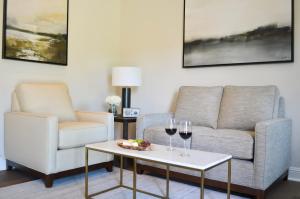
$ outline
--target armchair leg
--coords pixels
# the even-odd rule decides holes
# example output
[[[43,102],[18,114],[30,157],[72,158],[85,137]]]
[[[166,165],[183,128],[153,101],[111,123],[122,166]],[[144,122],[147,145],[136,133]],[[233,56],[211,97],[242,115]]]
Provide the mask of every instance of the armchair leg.
[[[44,183],[46,188],[51,188],[53,185],[54,178],[53,175],[45,175],[44,179]]]
[[[105,167],[106,171],[108,172],[112,172],[113,170],[113,162],[111,161],[110,163],[109,161]]]

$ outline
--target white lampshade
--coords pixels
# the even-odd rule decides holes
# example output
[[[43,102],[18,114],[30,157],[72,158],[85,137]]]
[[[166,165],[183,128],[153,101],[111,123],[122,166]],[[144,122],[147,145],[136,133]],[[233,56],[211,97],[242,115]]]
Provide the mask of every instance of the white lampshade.
[[[130,87],[141,86],[142,81],[141,80],[141,69],[137,67],[127,66],[123,66],[119,67],[113,67],[112,74],[112,84],[113,86]]]

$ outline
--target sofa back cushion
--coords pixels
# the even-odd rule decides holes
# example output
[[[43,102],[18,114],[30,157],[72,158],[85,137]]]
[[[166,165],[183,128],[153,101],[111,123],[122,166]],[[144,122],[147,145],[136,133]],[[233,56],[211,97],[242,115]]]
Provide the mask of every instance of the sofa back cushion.
[[[180,120],[182,119],[189,120],[194,124],[192,125],[198,125],[207,127],[216,128],[218,119],[220,104],[223,92],[223,87],[189,87],[185,86],[180,88],[177,103],[175,114],[175,117]]]
[[[75,121],[76,117],[75,113],[73,109],[71,99],[69,95],[67,86],[62,83],[22,83],[17,86],[16,90],[16,94],[20,109],[20,111],[24,112],[39,113],[46,114],[50,114],[58,117],[59,121]]]
[[[262,121],[273,119],[278,117],[279,95],[279,89],[275,86],[225,86],[223,96],[221,104],[218,124],[218,128],[229,129],[254,130],[256,123]]]

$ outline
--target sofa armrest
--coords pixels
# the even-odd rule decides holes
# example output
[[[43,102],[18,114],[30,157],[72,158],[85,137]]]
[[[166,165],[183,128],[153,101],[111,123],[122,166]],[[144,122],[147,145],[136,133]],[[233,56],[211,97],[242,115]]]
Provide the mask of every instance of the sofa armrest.
[[[114,140],[114,117],[112,113],[104,112],[86,112],[78,111],[76,112],[77,118],[81,121],[98,122],[107,125],[108,135],[108,140]]]
[[[168,119],[172,117],[173,115],[173,113],[158,113],[156,114],[151,114],[143,115],[137,118],[136,129],[136,137],[139,139],[143,139],[144,137],[144,131],[145,129],[150,127],[153,126],[165,125],[167,123]]]
[[[43,114],[39,114],[20,112],[11,112],[9,113],[5,113],[5,136],[5,151],[6,159],[17,163],[45,174],[50,174],[55,172],[56,168],[56,156],[58,145],[58,118],[54,116]]]
[[[255,142],[254,167],[255,177],[254,175],[255,186],[260,189],[265,190],[277,179],[286,171],[288,170],[290,165],[291,151],[291,143],[292,125],[292,121],[289,119],[276,119],[267,121],[256,124],[255,131]]]

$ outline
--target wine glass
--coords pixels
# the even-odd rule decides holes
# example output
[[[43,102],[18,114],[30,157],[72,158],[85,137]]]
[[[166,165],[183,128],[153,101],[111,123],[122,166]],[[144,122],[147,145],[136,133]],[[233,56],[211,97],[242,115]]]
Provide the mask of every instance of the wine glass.
[[[180,155],[182,156],[189,156],[189,154],[187,152],[186,144],[186,140],[188,140],[192,135],[192,123],[191,121],[183,120],[185,121],[181,121],[180,124],[179,129],[179,133],[180,137],[184,140],[184,153]]]
[[[170,139],[169,142],[169,146],[168,150],[171,151],[173,151],[174,150],[172,146],[172,136],[175,135],[176,131],[177,131],[176,122],[175,118],[170,118],[168,121],[167,125],[165,129],[166,133],[168,134]]]

